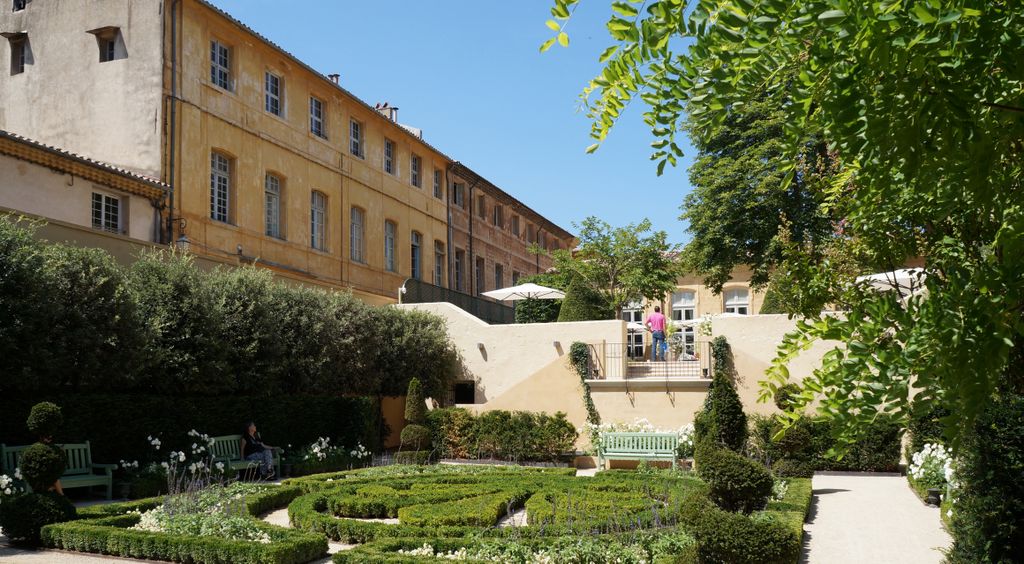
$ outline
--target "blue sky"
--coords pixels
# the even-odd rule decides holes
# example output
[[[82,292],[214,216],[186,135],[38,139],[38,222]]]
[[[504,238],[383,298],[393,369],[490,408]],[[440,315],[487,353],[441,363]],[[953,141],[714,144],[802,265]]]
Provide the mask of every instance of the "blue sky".
[[[644,107],[639,101],[629,109],[604,145],[595,154],[587,155],[589,122],[579,108],[579,92],[599,68],[597,57],[611,42],[605,27],[610,1],[582,2],[568,29],[572,41],[568,50],[557,46],[542,55],[537,47],[552,34],[544,24],[549,17],[549,0],[437,0],[433,1],[263,0],[212,0],[216,4],[324,74],[339,73],[344,87],[371,104],[385,101],[400,108],[400,122],[423,129],[425,139],[568,230],[591,214],[618,226],[648,218],[674,242],[688,241],[683,223],[678,220],[680,203],[690,188],[686,170],[689,158],[659,178],[649,157],[652,136],[640,117]]]

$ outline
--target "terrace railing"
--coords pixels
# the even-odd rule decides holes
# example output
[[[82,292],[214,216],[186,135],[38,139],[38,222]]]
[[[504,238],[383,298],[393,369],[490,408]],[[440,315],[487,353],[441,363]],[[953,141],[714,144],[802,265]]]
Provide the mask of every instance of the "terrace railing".
[[[406,291],[400,300],[404,303],[423,303],[446,302],[454,305],[490,324],[508,324],[515,323],[514,309],[499,302],[486,298],[474,296],[414,279],[408,279],[404,284]]]
[[[670,351],[668,360],[651,361],[643,352],[649,354],[648,349],[627,343],[605,343],[587,344],[590,351],[588,365],[589,380],[637,380],[664,379],[669,380],[710,379],[713,371],[709,342],[698,342],[693,345],[695,354],[674,356]]]

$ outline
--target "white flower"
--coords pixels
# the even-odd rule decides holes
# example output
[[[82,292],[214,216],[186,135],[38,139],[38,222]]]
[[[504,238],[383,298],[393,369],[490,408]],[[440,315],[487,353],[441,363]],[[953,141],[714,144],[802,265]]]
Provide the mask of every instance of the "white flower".
[[[185,462],[186,458],[186,456],[184,452],[183,451],[178,453],[179,457],[178,455],[179,462]]]
[[[951,508],[948,510],[947,511],[947,517],[949,517],[951,518],[953,513]]]
[[[216,468],[219,472],[223,472],[224,468],[224,463],[222,462],[217,462],[215,466],[216,466]]]
[[[169,468],[169,464],[166,462],[161,462],[161,466],[165,469],[167,469]]]
[[[6,488],[4,491],[5,494],[7,495],[11,495],[12,493],[12,492],[11,488]]]
[[[14,473],[14,477],[17,481],[22,479],[22,475],[20,471],[20,467],[16,467]]]

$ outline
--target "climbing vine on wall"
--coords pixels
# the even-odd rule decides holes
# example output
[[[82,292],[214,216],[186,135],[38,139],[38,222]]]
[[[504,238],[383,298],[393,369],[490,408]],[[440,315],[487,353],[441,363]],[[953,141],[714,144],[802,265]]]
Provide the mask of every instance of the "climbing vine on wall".
[[[582,342],[575,342],[571,344],[569,355],[571,364],[580,378],[583,389],[583,398],[587,414],[587,420],[590,425],[599,425],[601,422],[600,416],[593,402],[590,387],[586,380],[588,373],[589,357],[590,353],[588,345]]]

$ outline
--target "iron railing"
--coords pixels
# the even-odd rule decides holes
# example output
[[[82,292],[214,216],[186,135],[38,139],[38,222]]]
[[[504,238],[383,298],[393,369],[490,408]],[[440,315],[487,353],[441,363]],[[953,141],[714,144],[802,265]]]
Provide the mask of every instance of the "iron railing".
[[[674,354],[671,350],[668,355],[669,360],[653,361],[643,353],[649,354],[649,347],[639,347],[631,343],[603,343],[589,344],[588,379],[603,380],[653,379],[710,379],[712,372],[710,342],[698,342],[691,345],[694,354],[682,353]]]
[[[489,299],[474,296],[414,279],[407,279],[404,285],[406,290],[401,301],[405,303],[423,303],[446,302],[454,305],[490,324],[510,324],[515,322],[514,309],[510,307]]]

